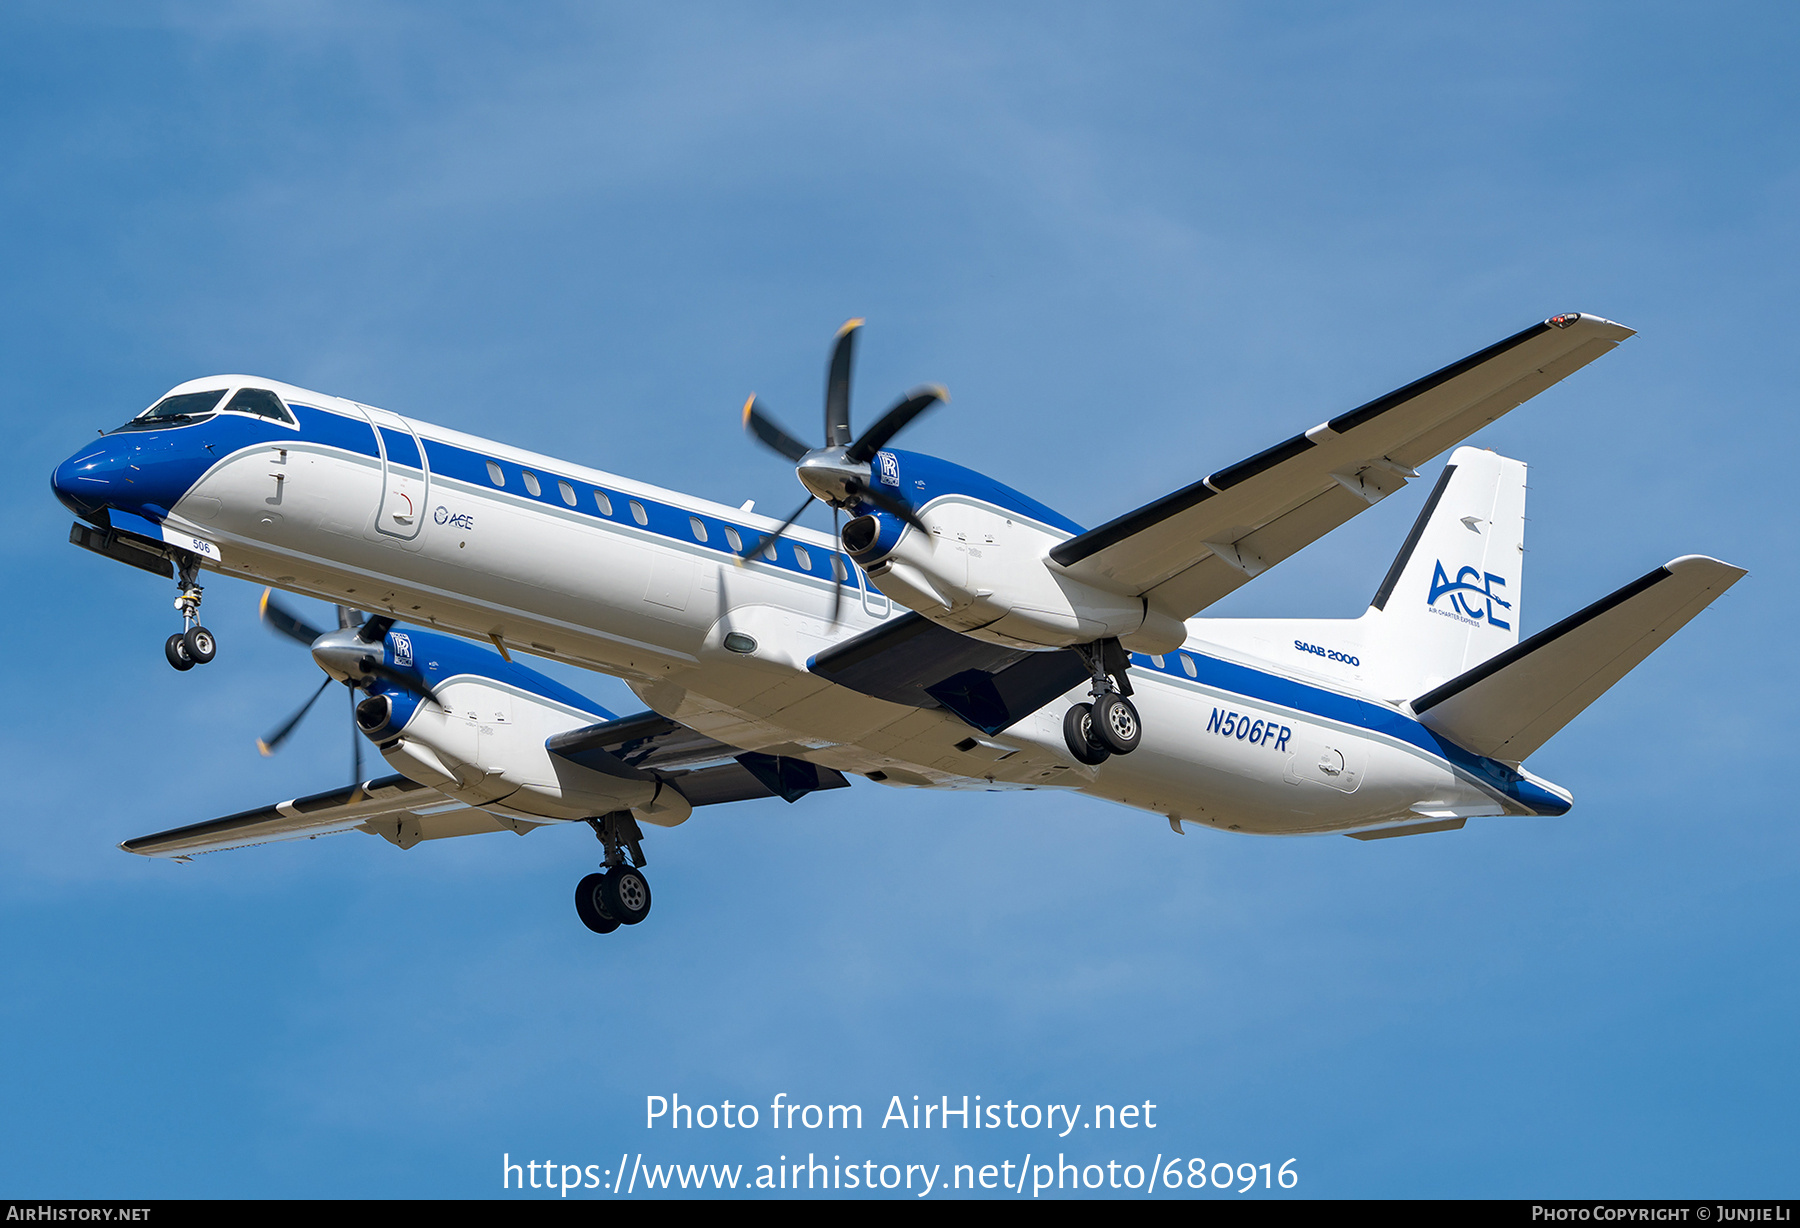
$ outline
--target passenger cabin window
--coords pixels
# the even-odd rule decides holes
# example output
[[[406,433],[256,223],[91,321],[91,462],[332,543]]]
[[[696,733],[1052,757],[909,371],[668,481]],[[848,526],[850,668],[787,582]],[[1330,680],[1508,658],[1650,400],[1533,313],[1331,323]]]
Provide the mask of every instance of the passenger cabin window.
[[[640,526],[647,525],[648,521],[647,513],[641,503],[635,500],[629,500],[629,507],[633,518]]]
[[[558,480],[559,492],[566,506],[575,507],[577,502],[576,494],[571,484],[566,481]]]
[[[1185,653],[1179,655],[1183,671],[1191,678],[1197,678],[1197,669],[1192,657]]]
[[[541,494],[541,486],[535,474],[528,470],[522,470],[522,480],[530,495],[537,496]]]
[[[498,487],[505,487],[505,476],[500,466],[491,460],[486,462],[486,468],[491,482]]]
[[[767,542],[762,551],[763,556],[769,561],[773,562],[778,561],[778,539],[772,538]]]
[[[833,577],[837,582],[842,583],[848,579],[848,574],[841,556],[835,554],[831,556]]]
[[[609,496],[603,491],[596,489],[594,495],[596,505],[603,515],[610,516],[614,513]]]
[[[725,537],[732,552],[741,553],[743,548],[739,533],[735,528],[727,526],[724,530]]]
[[[690,525],[691,531],[696,541],[704,543],[709,539],[706,527],[698,517],[690,517]]]
[[[296,425],[295,420],[286,406],[271,390],[252,388],[243,388],[236,393],[225,407],[225,412],[240,412],[264,417],[290,425]]]
[[[119,429],[140,430],[179,426],[211,416],[226,389],[221,388],[202,392],[186,393],[166,397]]]
[[[794,547],[795,559],[802,570],[810,571],[812,566],[809,552],[802,546],[796,543]]]

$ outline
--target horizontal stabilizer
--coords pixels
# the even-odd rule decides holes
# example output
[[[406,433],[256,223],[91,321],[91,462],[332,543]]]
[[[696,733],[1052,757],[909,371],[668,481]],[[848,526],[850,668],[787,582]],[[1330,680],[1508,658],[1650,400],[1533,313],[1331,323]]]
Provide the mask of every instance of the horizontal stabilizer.
[[[1517,763],[1532,753],[1746,573],[1743,569],[1707,557],[1691,555],[1676,559],[1596,603],[1414,700],[1412,707],[1424,725],[1466,749],[1494,759]]]

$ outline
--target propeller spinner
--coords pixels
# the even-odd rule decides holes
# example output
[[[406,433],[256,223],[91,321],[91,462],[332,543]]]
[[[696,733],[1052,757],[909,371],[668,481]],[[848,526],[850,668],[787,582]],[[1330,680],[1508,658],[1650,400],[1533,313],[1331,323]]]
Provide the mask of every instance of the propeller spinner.
[[[264,590],[260,608],[261,619],[270,628],[307,647],[327,677],[316,692],[278,729],[256,743],[263,756],[272,755],[296,728],[333,681],[348,687],[352,706],[353,784],[361,777],[361,739],[354,724],[355,691],[377,680],[419,695],[434,704],[439,703],[433,689],[423,681],[386,665],[381,645],[396,619],[383,615],[363,621],[359,613],[343,606],[337,607],[339,628],[322,632],[273,600],[270,590]]]
[[[849,409],[850,386],[856,336],[864,321],[852,318],[838,330],[828,369],[825,402],[825,445],[810,449],[773,420],[754,393],[744,403],[743,417],[746,430],[773,451],[795,464],[797,477],[810,494],[774,532],[765,536],[744,554],[749,558],[783,536],[815,498],[833,507],[834,537],[838,534],[838,513],[866,503],[919,529],[925,527],[907,503],[872,484],[871,462],[878,451],[921,414],[949,396],[946,390],[936,385],[917,387],[893,405],[860,436],[852,438]],[[842,586],[847,578],[835,569],[836,584],[831,622],[837,623]]]

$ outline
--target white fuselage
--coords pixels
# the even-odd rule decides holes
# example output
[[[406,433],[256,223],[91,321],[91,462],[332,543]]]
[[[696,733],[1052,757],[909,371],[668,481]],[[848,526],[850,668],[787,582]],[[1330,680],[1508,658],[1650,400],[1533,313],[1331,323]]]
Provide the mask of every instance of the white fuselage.
[[[1074,761],[1062,740],[1062,716],[1078,689],[996,736],[981,735],[946,710],[906,707],[844,688],[806,670],[814,654],[905,613],[874,589],[829,536],[796,527],[777,545],[777,558],[739,562],[727,531],[748,544],[777,525],[768,518],[303,390],[281,388],[303,419],[293,438],[226,454],[171,511],[169,524],[218,546],[222,572],[591,668],[620,677],[655,711],[738,748],[792,755],[903,787],[1069,788],[1185,821],[1269,835],[1343,831],[1523,810],[1438,751],[1403,706],[1362,696],[1347,671],[1340,681],[1209,640],[1207,620],[1189,620],[1185,648],[1158,658],[1135,657],[1131,673],[1145,732],[1139,750],[1090,768]],[[367,449],[330,441],[306,425],[315,414],[333,414]],[[837,626],[831,624],[834,555],[850,572]],[[427,468],[407,466],[406,435],[423,441]],[[732,632],[755,640],[749,653],[724,646]]]

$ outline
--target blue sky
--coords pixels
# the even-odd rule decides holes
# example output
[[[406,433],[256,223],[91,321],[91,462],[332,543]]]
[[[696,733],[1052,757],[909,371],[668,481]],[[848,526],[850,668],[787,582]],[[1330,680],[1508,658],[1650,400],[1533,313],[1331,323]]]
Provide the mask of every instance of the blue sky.
[[[1788,6],[1510,5],[881,6],[414,6],[14,5],[0,15],[0,397],[13,617],[3,838],[0,1185],[9,1196],[495,1196],[502,1153],[610,1166],[619,1155],[759,1164],[790,1147],[767,1132],[645,1133],[643,1099],[888,1103],[890,1095],[1160,1105],[1155,1137],[798,1136],[797,1146],[878,1161],[990,1162],[1035,1150],[1144,1163],[1138,1151],[1259,1163],[1297,1157],[1303,1195],[1764,1196],[1795,1188],[1797,856],[1787,767],[1793,730],[1794,378],[1797,20]],[[169,586],[72,548],[46,478],[53,464],[188,377],[253,371],[713,498],[785,510],[802,497],[789,471],[741,437],[735,411],[753,388],[796,428],[815,422],[826,344],[843,318],[866,316],[855,407],[862,421],[911,384],[941,380],[954,395],[907,443],[980,468],[1095,524],[1552,314],[1570,309],[1616,318],[1641,335],[1476,438],[1531,465],[1527,634],[1680,553],[1713,553],[1752,574],[1531,760],[1578,799],[1567,818],[1475,821],[1461,833],[1384,842],[1173,836],[1160,819],[1074,796],[852,792],[702,815],[649,845],[657,911],[637,930],[598,941],[575,923],[568,895],[596,852],[585,830],[453,841],[403,852],[357,834],[160,865],[117,852],[118,839],[334,785],[348,772],[347,720],[320,715],[274,760],[252,745],[317,683],[306,656],[255,625],[255,589],[220,580],[206,598],[218,662],[183,676],[162,662]],[[1418,483],[1217,606],[1217,614],[1354,616],[1425,498]],[[564,675],[616,707],[632,701],[609,679]]]

